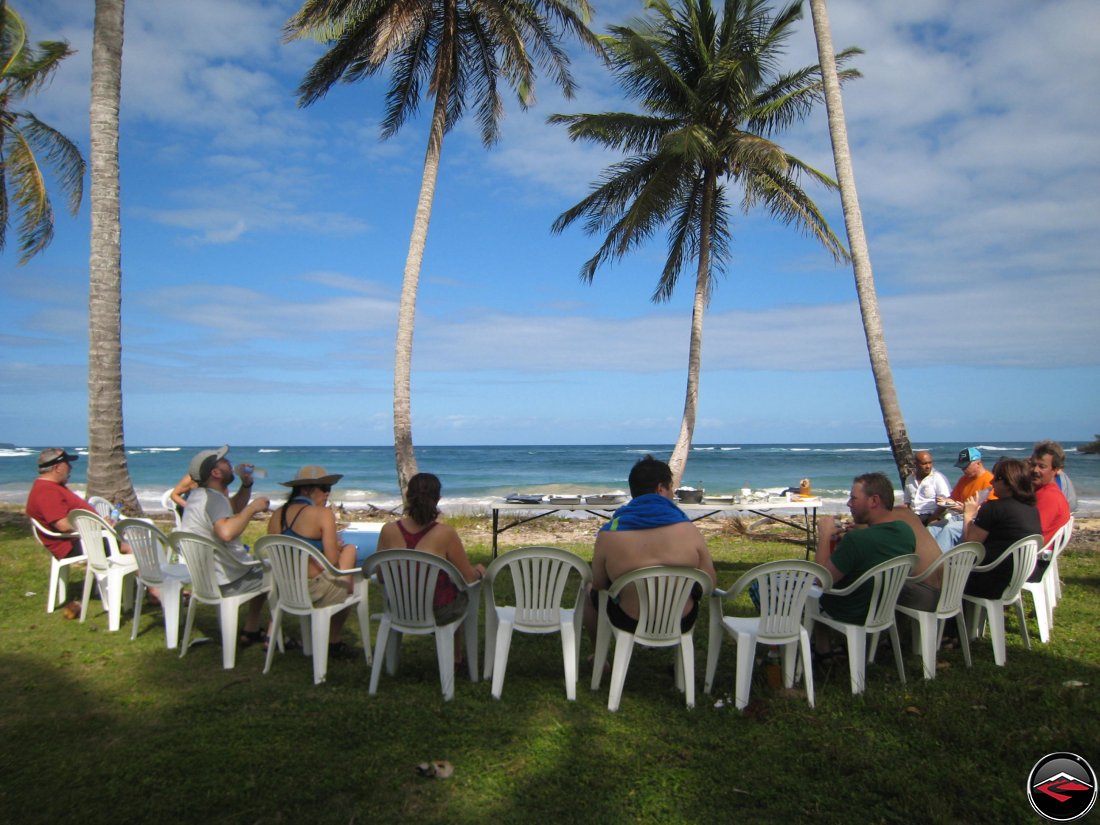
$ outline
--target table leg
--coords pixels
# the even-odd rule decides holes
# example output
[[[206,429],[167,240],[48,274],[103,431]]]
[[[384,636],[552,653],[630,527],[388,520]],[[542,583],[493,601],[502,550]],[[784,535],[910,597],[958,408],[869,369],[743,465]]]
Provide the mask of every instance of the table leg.
[[[492,512],[492,558],[495,560],[497,556],[497,544],[498,530],[499,510],[493,507]]]

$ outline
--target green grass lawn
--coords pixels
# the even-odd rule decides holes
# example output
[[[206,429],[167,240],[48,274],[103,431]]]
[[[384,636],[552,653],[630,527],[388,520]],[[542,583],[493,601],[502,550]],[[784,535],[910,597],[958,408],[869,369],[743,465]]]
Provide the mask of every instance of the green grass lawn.
[[[689,712],[671,680],[672,651],[636,651],[618,714],[606,711],[607,689],[589,691],[590,668],[582,664],[576,703],[565,700],[558,637],[514,636],[503,697],[494,701],[487,684],[457,677],[454,702],[442,702],[432,638],[408,638],[397,677],[384,675],[377,696],[367,696],[369,672],[363,660],[331,662],[326,684],[313,686],[309,660],[296,651],[279,657],[266,677],[260,645],[238,651],[236,669],[223,672],[218,642],[197,646],[183,659],[165,649],[161,610],[147,605],[136,642],[125,614],[122,632],[110,635],[102,608],[95,600],[84,625],[45,613],[48,560],[19,523],[0,527],[0,810],[5,821],[174,822],[533,822],[1035,822],[1024,786],[1034,761],[1054,750],[1077,751],[1100,771],[1100,557],[1092,543],[1075,541],[1063,557],[1064,591],[1050,645],[1040,645],[1032,618],[1033,650],[1025,650],[1014,619],[1009,617],[1008,666],[995,668],[988,638],[974,645],[974,669],[966,670],[959,650],[941,652],[945,666],[933,682],[921,681],[919,657],[907,652],[908,685],[900,684],[889,649],[881,649],[863,697],[851,696],[844,662],[817,675],[817,709],[758,680],[749,713],[713,706],[718,695],[731,693],[736,649],[725,642],[714,697],[701,693],[707,638],[706,607],[696,628],[697,707]],[[723,587],[755,562],[803,555],[794,543],[727,535],[709,539]],[[455,775],[447,780],[419,778],[414,766],[432,758],[452,761]],[[203,634],[218,639],[216,611],[203,607],[196,623]],[[489,562],[488,545],[470,546],[473,560]],[[590,545],[568,547],[588,558]]]

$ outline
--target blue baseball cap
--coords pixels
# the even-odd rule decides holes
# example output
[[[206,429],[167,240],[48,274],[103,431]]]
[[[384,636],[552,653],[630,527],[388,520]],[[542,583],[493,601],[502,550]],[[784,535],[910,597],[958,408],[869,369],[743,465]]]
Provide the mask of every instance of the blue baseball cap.
[[[982,459],[982,453],[976,448],[965,448],[959,452],[957,460],[954,465],[956,468],[965,469],[971,462]]]

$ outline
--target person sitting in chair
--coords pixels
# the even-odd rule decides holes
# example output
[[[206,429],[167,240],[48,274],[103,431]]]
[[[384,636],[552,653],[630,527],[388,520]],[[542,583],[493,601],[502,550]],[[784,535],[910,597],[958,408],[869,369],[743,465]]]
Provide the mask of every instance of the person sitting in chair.
[[[335,568],[348,569],[355,567],[356,545],[342,543],[339,537],[334,513],[327,505],[332,486],[342,478],[342,474],[328,474],[322,466],[308,465],[301,468],[294,479],[279,484],[292,489],[288,501],[271,515],[267,531],[269,535],[284,535],[303,540],[322,553]],[[309,594],[312,603],[316,608],[337,605],[345,601],[354,587],[350,578],[331,575],[311,558],[307,566]],[[331,616],[329,655],[338,658],[354,655],[342,640],[342,629],[349,611],[345,609]]]
[[[250,500],[253,482],[248,470],[250,465],[239,465],[236,472],[243,477],[240,488],[231,499],[228,494],[230,486],[236,478],[233,467],[225,457],[230,447],[224,446],[217,450],[204,450],[193,456],[189,466],[189,474],[198,486],[187,498],[181,525],[183,530],[223,544],[228,553],[214,556],[217,582],[223,595],[238,595],[262,589],[264,579],[261,567],[245,564],[253,559],[240,539],[254,515],[269,509],[269,498],[262,496]],[[260,628],[261,611],[266,597],[256,597],[248,601],[248,612],[239,642],[244,646],[267,641],[266,634]]]
[[[618,509],[597,534],[592,564],[593,577],[589,599],[585,606],[585,624],[592,639],[596,638],[599,591],[609,589],[616,578],[640,568],[659,565],[694,567],[704,572],[716,583],[716,571],[704,538],[698,529],[673,501],[672,471],[665,462],[647,455],[634,465],[628,478],[632,500]],[[637,629],[638,598],[633,586],[620,592],[619,601],[608,601],[608,619],[615,626],[630,633]],[[682,620],[682,629],[686,631],[692,627],[697,617],[701,591],[696,584]]]

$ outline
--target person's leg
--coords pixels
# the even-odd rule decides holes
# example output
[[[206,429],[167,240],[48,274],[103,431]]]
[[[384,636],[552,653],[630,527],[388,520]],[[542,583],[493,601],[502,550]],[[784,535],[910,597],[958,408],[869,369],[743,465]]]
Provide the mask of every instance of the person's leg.
[[[945,525],[933,534],[941,551],[945,553],[961,542],[963,522],[961,518],[953,517],[949,517]]]

